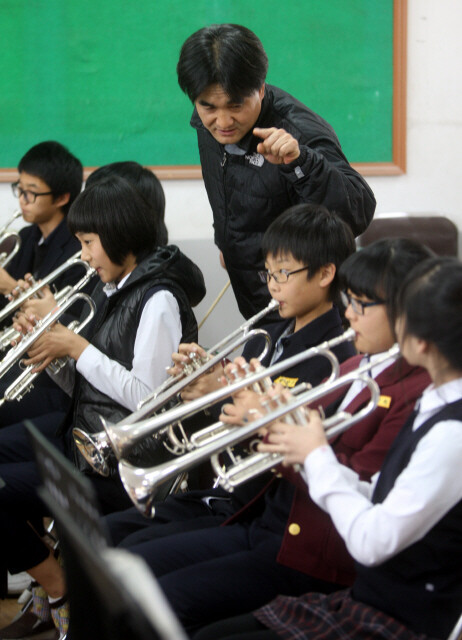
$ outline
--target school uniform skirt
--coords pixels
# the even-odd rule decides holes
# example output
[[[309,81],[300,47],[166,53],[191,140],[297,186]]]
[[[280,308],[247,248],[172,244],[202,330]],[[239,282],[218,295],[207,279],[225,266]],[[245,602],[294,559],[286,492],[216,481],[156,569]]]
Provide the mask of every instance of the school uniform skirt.
[[[349,589],[328,594],[309,593],[299,597],[279,596],[268,604],[252,613],[264,626],[270,629],[286,640],[417,640],[432,640],[428,635],[414,633],[395,619],[372,607],[353,599]]]

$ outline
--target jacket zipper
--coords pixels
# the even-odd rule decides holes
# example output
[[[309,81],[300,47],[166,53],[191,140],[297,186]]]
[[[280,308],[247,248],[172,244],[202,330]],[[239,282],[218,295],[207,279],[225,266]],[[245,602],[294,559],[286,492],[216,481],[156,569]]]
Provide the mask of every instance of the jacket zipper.
[[[226,173],[228,158],[228,153],[224,150],[223,157],[221,162],[221,166],[223,170],[223,182],[224,204],[224,228],[223,230],[224,240],[225,244],[227,242],[228,220],[227,196],[226,187]]]

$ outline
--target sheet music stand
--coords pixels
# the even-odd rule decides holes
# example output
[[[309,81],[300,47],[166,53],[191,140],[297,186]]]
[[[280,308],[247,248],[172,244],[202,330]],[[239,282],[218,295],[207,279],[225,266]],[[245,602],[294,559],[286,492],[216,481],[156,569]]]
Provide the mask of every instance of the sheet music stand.
[[[77,471],[64,456],[47,441],[30,422],[26,422],[43,482],[43,487],[39,488],[40,497],[48,506],[56,521],[65,568],[71,616],[69,634],[73,640],[86,640],[93,637],[102,640],[187,640],[187,636],[176,618],[152,573],[142,559],[126,551],[109,547],[107,534],[102,525],[96,496],[90,481]]]

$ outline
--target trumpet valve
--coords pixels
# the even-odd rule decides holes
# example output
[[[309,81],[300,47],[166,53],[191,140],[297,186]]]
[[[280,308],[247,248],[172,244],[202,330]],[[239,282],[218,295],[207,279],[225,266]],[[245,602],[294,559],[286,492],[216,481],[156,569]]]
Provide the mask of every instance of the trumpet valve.
[[[78,428],[73,428],[73,434],[74,440],[79,451],[89,465],[101,475],[105,477],[109,477],[109,466],[106,459],[112,450],[107,440],[105,433],[95,434],[91,435]]]

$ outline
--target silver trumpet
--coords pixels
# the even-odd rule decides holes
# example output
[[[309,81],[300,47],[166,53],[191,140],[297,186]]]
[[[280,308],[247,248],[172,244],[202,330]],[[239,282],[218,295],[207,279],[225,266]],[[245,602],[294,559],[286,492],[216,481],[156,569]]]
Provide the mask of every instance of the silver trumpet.
[[[265,357],[271,345],[271,341],[268,333],[262,329],[252,329],[253,325],[273,310],[278,309],[279,303],[273,299],[266,307],[208,350],[204,359],[194,358],[194,354],[190,354],[191,364],[184,367],[183,372],[175,376],[171,376],[151,394],[139,404],[137,410],[112,428],[116,429],[120,426],[134,425],[164,408],[166,404],[177,397],[185,387],[219,363],[228,355],[251,339],[257,336],[263,337],[265,341],[264,348],[258,356],[259,361]],[[99,473],[104,476],[109,475],[109,467],[106,460],[114,454],[111,442],[104,431],[94,434],[89,434],[78,428],[74,428],[73,433],[77,447],[89,464]],[[177,452],[184,447],[184,443],[179,441],[170,430],[170,439]],[[106,422],[101,418],[104,429],[106,429]]]
[[[12,342],[21,339],[23,334],[15,329],[13,325],[12,325],[0,331],[0,351],[4,352],[12,347]],[[57,307],[58,306],[77,290],[71,287],[65,287],[53,295],[54,297]],[[40,291],[35,296],[39,297]],[[70,289],[74,289],[71,292]],[[34,280],[33,284],[35,284]]]
[[[55,324],[62,315],[66,311],[77,301],[82,300],[87,303],[89,310],[88,314],[82,322],[74,321],[67,327],[77,334],[92,320],[96,308],[92,299],[86,294],[79,292],[69,297],[46,316],[37,324],[33,331],[27,334],[18,345],[12,348],[0,362],[0,378],[18,361],[25,355],[35,341]],[[19,400],[29,391],[33,388],[33,382],[40,373],[31,371],[38,365],[29,365],[24,370],[6,390],[3,397],[0,401],[0,406],[8,401]],[[68,357],[54,360],[47,368],[55,375],[67,363]]]
[[[13,230],[8,230],[9,225],[16,219],[22,216],[22,210],[16,210],[8,221],[0,230],[0,245],[10,238],[14,238],[15,242],[11,250],[7,251],[0,251],[0,268],[5,268],[19,250],[21,245],[21,239],[18,232]]]
[[[328,358],[332,367],[331,380],[337,377],[339,369],[339,362],[330,349],[344,342],[354,340],[355,336],[354,330],[348,329],[344,334],[302,352],[251,375],[242,378],[222,388],[195,400],[175,407],[156,416],[138,421],[133,419],[137,412],[116,424],[112,425],[101,418],[104,431],[94,434],[88,434],[78,429],[74,429],[74,438],[79,449],[91,466],[102,475],[109,475],[108,459],[115,456],[118,461],[139,441],[158,432],[168,426],[176,424],[202,410],[207,408],[228,397],[234,393],[267,377],[271,377],[310,358],[320,355]]]
[[[154,517],[153,497],[157,488],[166,481],[211,458],[218,475],[217,482],[226,489],[231,490],[236,486],[274,467],[284,459],[281,454],[252,453],[246,458],[238,461],[227,470],[223,469],[218,461],[218,455],[223,452],[255,435],[259,429],[304,406],[312,404],[331,392],[351,384],[356,380],[362,380],[370,390],[371,397],[366,406],[353,415],[343,411],[323,421],[327,437],[331,439],[344,431],[373,411],[377,405],[381,393],[375,380],[368,375],[372,367],[381,362],[396,360],[399,356],[399,347],[395,344],[381,359],[361,366],[357,369],[330,382],[325,382],[316,387],[298,395],[261,418],[242,427],[232,427],[222,437],[182,456],[148,469],[138,468],[121,459],[119,463],[119,471],[120,477],[128,494],[139,511],[147,517]]]
[[[67,270],[77,265],[81,266],[85,269],[85,273],[81,280],[74,285],[63,288],[62,292],[67,294],[68,296],[85,286],[90,279],[96,272],[88,263],[80,258],[81,251],[79,251],[37,283],[24,291],[18,297],[14,299],[0,311],[0,323],[23,305],[25,301],[34,296],[46,285],[50,284],[59,276]]]

